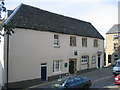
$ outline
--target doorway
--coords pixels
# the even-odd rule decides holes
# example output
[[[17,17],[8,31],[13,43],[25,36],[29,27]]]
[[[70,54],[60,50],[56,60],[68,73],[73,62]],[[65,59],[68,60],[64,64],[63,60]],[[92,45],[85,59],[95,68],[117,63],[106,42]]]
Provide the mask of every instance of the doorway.
[[[72,74],[76,73],[76,61],[78,60],[74,59],[70,59],[69,62],[69,73]]]
[[[100,54],[98,54],[98,68],[100,68],[100,58],[101,60]]]
[[[41,64],[41,79],[42,81],[46,81],[47,75],[47,68],[46,63],[42,63],[44,64]]]
[[[108,63],[111,63],[111,55],[108,55]]]

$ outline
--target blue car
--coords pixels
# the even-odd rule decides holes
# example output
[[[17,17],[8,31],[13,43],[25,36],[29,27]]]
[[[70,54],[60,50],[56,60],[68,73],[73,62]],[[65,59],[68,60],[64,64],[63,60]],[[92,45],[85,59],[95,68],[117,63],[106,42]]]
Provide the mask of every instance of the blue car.
[[[91,85],[91,80],[85,77],[79,76],[67,76],[69,77],[64,77],[59,79],[51,85],[51,88],[62,88],[60,89],[69,88],[89,88],[92,84]]]

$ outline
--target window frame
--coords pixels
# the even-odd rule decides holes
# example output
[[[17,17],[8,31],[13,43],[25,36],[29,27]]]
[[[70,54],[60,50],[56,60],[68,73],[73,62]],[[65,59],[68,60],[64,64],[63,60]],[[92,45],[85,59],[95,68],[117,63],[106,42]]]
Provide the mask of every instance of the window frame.
[[[114,56],[114,61],[118,60],[118,56],[116,53]],[[115,56],[117,55],[117,57]]]
[[[83,37],[82,38],[82,47],[87,47],[87,38]]]
[[[62,60],[53,60],[53,72],[55,73],[63,71],[62,70]]]
[[[98,47],[98,39],[94,39],[94,47]]]
[[[54,34],[54,43],[54,47],[59,47],[60,45],[59,39],[59,35],[58,34]],[[56,35],[57,37],[56,39],[55,37]]]
[[[119,35],[113,35],[113,40],[118,40],[119,39]]]
[[[96,63],[96,56],[92,56],[92,63]]]
[[[87,55],[82,55],[81,58],[81,64],[88,64],[89,56]]]
[[[70,36],[70,46],[77,46],[76,41],[77,43],[76,37],[74,36]]]
[[[118,43],[112,43],[114,44],[113,47],[114,45],[114,50],[118,50]]]

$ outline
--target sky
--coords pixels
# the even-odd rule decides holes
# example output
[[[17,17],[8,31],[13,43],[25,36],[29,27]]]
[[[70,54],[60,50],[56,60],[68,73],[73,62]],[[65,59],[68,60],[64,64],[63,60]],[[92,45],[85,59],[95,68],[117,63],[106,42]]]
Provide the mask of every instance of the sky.
[[[70,17],[85,21],[90,22],[105,38],[105,35],[110,28],[115,24],[118,24],[118,4],[119,0],[4,0],[5,4],[5,6],[7,9],[8,10],[12,10],[22,3],[25,4],[32,6],[37,7],[41,9],[49,11],[55,13]]]

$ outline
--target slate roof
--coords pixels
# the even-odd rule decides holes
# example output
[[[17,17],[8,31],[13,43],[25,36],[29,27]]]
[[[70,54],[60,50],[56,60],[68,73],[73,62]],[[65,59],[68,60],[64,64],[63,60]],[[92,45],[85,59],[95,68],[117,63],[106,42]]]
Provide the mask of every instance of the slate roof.
[[[23,4],[22,4],[17,8],[16,8],[10,17],[6,20],[5,24],[9,25],[11,24],[13,24],[17,27],[15,28],[23,28],[35,30],[42,31],[46,31],[59,33],[66,34],[81,36],[90,37],[95,38],[104,39],[102,35],[97,31],[91,23],[76,19],[72,18],[57,14],[53,13],[43,10],[42,10],[38,8]]]
[[[119,33],[120,33],[120,24],[115,24],[106,34]]]

